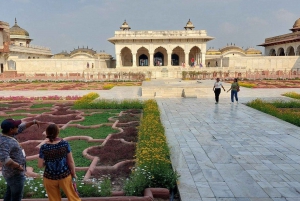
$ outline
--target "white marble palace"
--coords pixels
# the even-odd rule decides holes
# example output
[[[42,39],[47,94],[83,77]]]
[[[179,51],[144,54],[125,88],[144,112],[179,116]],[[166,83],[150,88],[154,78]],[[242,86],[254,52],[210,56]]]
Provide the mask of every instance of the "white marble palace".
[[[260,72],[264,73],[267,71],[297,71],[297,76],[300,72],[300,17],[294,24],[291,29],[292,33],[266,38],[264,43],[259,45],[265,47],[265,55],[255,48],[248,48],[244,49],[232,43],[224,47],[218,49],[212,48],[207,48],[207,43],[215,38],[207,35],[206,30],[196,30],[190,19],[181,30],[167,30],[163,31],[143,30],[142,31],[132,30],[126,21],[122,24],[119,31],[115,31],[114,36],[108,39],[115,47],[116,59],[103,51],[97,52],[93,48],[83,47],[74,48],[74,50],[61,52],[53,55],[50,49],[44,47],[31,45],[32,40],[29,36],[29,33],[18,25],[16,19],[14,25],[10,29],[8,23],[0,21],[0,76],[11,75],[17,77],[22,75],[31,76],[41,75],[52,76],[59,74],[63,77],[68,77],[72,75],[86,78],[105,77],[105,74],[112,74],[119,75],[123,73],[136,72],[140,72],[156,78],[180,78],[182,75],[182,71],[199,71],[208,73],[212,73],[217,76],[225,73],[229,76],[244,76],[250,72]]]
[[[116,61],[116,68],[126,67],[165,66],[171,66],[192,65],[192,63],[205,64],[206,44],[209,41],[213,39],[213,37],[208,36],[206,30],[194,30],[194,24],[189,20],[184,28],[186,30],[166,31],[130,31],[130,27],[126,21],[120,26],[121,31],[116,31],[114,37],[107,39],[115,45]]]

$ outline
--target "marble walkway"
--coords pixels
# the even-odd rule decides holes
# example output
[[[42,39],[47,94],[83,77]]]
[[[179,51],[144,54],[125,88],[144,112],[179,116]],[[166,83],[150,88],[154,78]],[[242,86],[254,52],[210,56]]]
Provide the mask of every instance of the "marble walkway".
[[[240,93],[240,103],[230,104],[229,94],[222,92],[219,104],[214,104],[213,96],[205,98],[157,99],[161,112],[161,118],[166,130],[167,139],[171,148],[171,158],[174,169],[181,175],[178,186],[182,201],[214,201],[218,200],[241,201],[295,201],[300,201],[300,128],[271,116],[248,107],[244,103],[258,97],[265,99],[285,99],[279,95],[288,91],[295,91],[299,93],[300,89],[248,89],[242,88]],[[226,90],[230,87],[225,85]]]
[[[265,99],[282,99],[281,94],[290,91],[295,91],[300,93],[300,89],[250,89],[242,88],[239,94],[239,103],[230,104],[229,93],[221,92],[220,104],[214,104],[213,90],[211,96],[200,98],[169,98],[157,99],[161,112],[161,118],[166,130],[167,139],[171,149],[171,157],[173,168],[181,175],[178,186],[182,201],[215,201],[219,200],[238,201],[296,201],[300,201],[300,128],[271,116],[250,108],[243,104],[258,97]],[[97,91],[102,98],[114,98],[118,99],[129,98],[135,98],[142,99],[140,87],[116,87],[109,91]],[[34,91],[24,92],[1,91],[1,96],[34,95],[38,96],[49,95],[83,95],[91,92],[90,91]],[[212,87],[213,81],[206,81],[206,84]],[[227,90],[230,84],[224,84]]]

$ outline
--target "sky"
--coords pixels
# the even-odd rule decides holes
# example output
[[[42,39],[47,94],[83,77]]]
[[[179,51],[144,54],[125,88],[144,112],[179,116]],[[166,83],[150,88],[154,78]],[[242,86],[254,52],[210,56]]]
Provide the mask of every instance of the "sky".
[[[189,18],[194,25],[196,30],[207,30],[207,35],[215,38],[207,43],[207,49],[212,48],[219,49],[231,43],[243,48],[253,47],[264,52],[262,47],[256,45],[262,44],[266,38],[288,33],[296,20],[300,18],[300,5],[299,0],[0,0],[1,9],[0,16],[0,21],[8,22],[12,28],[16,18],[19,26],[29,32],[30,36],[33,40],[31,44],[50,48],[53,54],[59,53],[64,50],[69,52],[79,47],[87,47],[92,48],[98,52],[103,51],[115,56],[115,52],[114,45],[106,40],[114,36],[114,32],[119,30],[125,19],[132,31],[139,30],[183,30]]]

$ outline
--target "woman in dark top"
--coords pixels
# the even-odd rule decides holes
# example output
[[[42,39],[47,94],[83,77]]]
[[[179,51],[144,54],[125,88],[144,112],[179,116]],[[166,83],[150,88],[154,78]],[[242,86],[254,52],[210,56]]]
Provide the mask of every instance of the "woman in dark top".
[[[64,191],[69,201],[80,201],[80,199],[74,188],[72,184],[72,179],[77,177],[75,171],[75,165],[70,146],[68,142],[58,137],[59,132],[59,128],[54,124],[50,124],[46,130],[47,137],[47,141],[41,146],[39,154],[38,165],[39,168],[45,167],[43,178],[45,188],[48,195],[49,201],[56,201],[61,200],[60,188]]]

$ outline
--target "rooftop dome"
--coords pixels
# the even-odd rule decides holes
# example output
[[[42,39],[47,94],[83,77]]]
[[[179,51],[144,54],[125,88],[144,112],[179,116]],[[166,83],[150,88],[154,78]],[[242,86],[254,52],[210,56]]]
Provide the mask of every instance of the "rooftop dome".
[[[186,29],[184,30],[189,30],[187,29],[193,30],[195,28],[193,24],[190,20],[189,18],[189,20],[184,28]]]
[[[60,55],[69,56],[69,53],[67,51],[63,51],[54,55]]]
[[[300,31],[300,18],[297,20],[296,20],[294,24],[292,29],[289,30],[292,30],[293,32],[296,31]]]
[[[262,52],[261,51],[254,48],[250,48],[252,47],[248,48],[245,50],[246,55],[247,54],[262,54]]]
[[[221,54],[220,50],[214,49],[215,48],[211,48],[207,50],[206,53],[208,55],[220,55]]]
[[[96,51],[92,49],[87,48],[89,47],[85,48],[86,47],[79,48],[79,47],[78,45],[78,49],[74,49],[74,50],[70,52],[70,55],[73,55],[77,53],[86,53],[92,55],[96,54]]]
[[[17,23],[16,17],[15,19],[15,25],[10,28],[10,35],[18,35],[25,36],[29,36],[29,34],[26,30],[21,28]]]
[[[125,20],[120,28],[120,29],[125,30],[130,30],[131,29],[126,21],[127,20]]]
[[[113,57],[111,55],[107,53],[103,50],[104,51],[99,51],[101,52],[97,53],[98,58],[103,59],[109,59]]]

